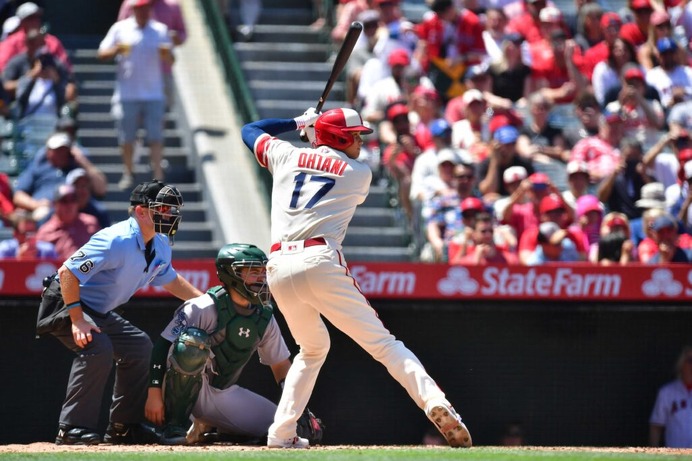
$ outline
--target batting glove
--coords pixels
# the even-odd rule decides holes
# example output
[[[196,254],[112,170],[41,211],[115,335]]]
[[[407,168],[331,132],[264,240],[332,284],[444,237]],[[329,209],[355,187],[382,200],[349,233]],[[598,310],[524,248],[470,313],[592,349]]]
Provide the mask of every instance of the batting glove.
[[[309,127],[313,126],[320,114],[315,111],[315,108],[310,108],[305,111],[303,115],[294,118],[298,130],[304,129],[305,127]]]

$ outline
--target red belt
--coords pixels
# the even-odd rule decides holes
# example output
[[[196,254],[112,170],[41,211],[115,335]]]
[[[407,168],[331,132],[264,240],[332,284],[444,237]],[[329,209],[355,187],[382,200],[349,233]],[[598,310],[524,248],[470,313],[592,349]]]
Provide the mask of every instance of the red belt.
[[[322,245],[327,245],[326,240],[322,237],[313,238],[309,239],[303,241],[303,246],[308,247]],[[281,241],[272,245],[269,252],[274,252],[281,249]]]

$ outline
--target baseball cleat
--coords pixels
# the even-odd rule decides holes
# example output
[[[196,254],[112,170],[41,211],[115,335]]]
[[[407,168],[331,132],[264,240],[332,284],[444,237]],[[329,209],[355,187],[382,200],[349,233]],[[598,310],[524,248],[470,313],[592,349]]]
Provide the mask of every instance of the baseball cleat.
[[[163,429],[161,436],[159,440],[159,444],[164,445],[187,445],[188,443],[186,439],[186,430],[180,426],[170,425],[166,425]]]
[[[287,439],[280,439],[268,437],[267,442],[267,447],[272,448],[285,448],[302,449],[306,449],[310,447],[309,442],[307,439],[295,436],[295,437]]]
[[[433,423],[445,438],[451,447],[472,447],[472,441],[471,436],[467,428],[451,405],[442,403],[434,406],[427,412],[427,416]]]
[[[89,429],[81,427],[75,427],[61,424],[55,442],[56,445],[92,445],[101,443],[101,436],[97,433]]]

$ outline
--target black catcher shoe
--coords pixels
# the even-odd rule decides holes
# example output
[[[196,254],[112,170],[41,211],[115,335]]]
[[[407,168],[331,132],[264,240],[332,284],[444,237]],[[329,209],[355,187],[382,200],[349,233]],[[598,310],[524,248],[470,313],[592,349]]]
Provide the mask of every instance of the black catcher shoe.
[[[151,444],[158,444],[160,435],[153,426],[138,423],[128,424],[111,422],[108,426],[103,441],[107,443],[118,445]]]
[[[60,424],[58,434],[55,441],[55,445],[93,445],[101,443],[101,436],[91,429]]]

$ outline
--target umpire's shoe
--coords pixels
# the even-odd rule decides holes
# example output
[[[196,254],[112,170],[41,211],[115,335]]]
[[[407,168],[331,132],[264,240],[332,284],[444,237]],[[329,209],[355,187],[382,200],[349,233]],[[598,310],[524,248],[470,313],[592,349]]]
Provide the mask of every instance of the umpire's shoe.
[[[128,424],[122,423],[110,422],[107,428],[103,441],[107,443],[118,445],[151,444],[159,443],[160,435],[153,426],[137,423]]]
[[[472,442],[471,435],[463,422],[452,406],[445,402],[441,402],[430,406],[426,413],[429,418],[445,438],[451,447],[472,447]]]
[[[99,434],[90,429],[60,424],[58,434],[55,441],[55,445],[93,445],[101,443],[101,438]]]
[[[160,438],[159,443],[163,445],[187,445],[188,443],[186,439],[187,431],[183,428],[179,426],[169,424],[164,427]]]

